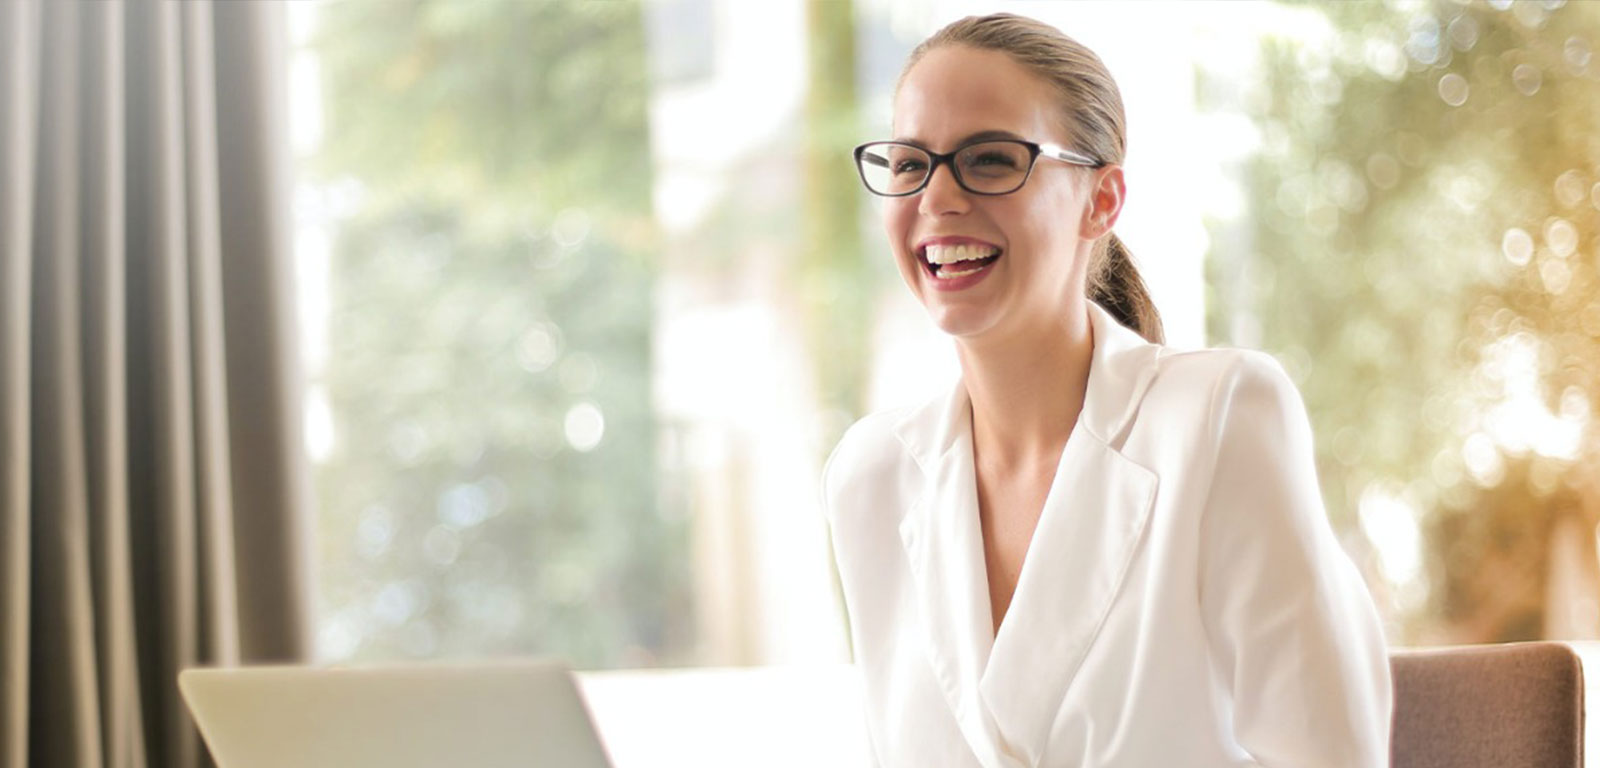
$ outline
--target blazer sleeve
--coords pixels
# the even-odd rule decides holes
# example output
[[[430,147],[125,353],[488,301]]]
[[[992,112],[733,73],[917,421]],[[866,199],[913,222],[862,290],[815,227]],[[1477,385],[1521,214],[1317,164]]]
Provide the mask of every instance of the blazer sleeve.
[[[1387,767],[1392,698],[1387,651],[1376,610],[1362,578],[1338,544],[1327,521],[1316,477],[1310,426],[1298,392],[1275,360],[1261,353],[1243,353],[1218,382],[1211,401],[1210,419],[1216,463],[1200,526],[1200,598],[1215,683],[1233,703],[1232,736],[1261,765],[1270,768]]]

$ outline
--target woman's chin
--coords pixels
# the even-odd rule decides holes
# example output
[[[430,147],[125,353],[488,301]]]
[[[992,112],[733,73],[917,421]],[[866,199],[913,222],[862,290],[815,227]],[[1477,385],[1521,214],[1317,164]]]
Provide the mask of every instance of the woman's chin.
[[[945,334],[957,339],[974,337],[980,335],[994,326],[996,318],[984,308],[968,306],[953,306],[941,303],[934,303],[926,306],[929,317],[937,328]]]

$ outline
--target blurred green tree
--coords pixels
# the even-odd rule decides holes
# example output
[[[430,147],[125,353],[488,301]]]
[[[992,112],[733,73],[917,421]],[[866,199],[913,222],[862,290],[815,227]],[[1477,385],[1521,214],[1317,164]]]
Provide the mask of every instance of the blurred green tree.
[[[1331,518],[1354,539],[1358,521],[1384,529],[1390,522],[1358,519],[1362,498],[1376,491],[1406,504],[1372,505],[1370,515],[1414,515],[1424,540],[1423,579],[1394,593],[1403,642],[1471,642],[1533,638],[1550,631],[1551,555],[1558,531],[1584,531],[1586,558],[1569,574],[1594,613],[1595,463],[1600,454],[1591,420],[1600,362],[1600,276],[1596,275],[1600,227],[1600,69],[1589,42],[1600,37],[1600,3],[1437,2],[1287,4],[1326,23],[1325,42],[1270,37],[1263,42],[1264,83],[1242,94],[1202,80],[1201,91],[1215,104],[1236,101],[1257,118],[1263,149],[1247,170],[1250,223],[1216,222],[1208,267],[1209,333],[1216,340],[1261,346],[1277,354],[1300,386],[1317,429],[1318,463]],[[1532,401],[1516,400],[1518,381],[1537,381]],[[1554,446],[1566,431],[1572,451]]]
[[[320,5],[314,43],[319,58],[327,137],[306,171],[319,187],[348,206],[333,243],[328,358],[322,376],[334,421],[335,447],[318,470],[325,652],[362,658],[503,653],[556,653],[585,668],[684,662],[694,639],[683,511],[659,496],[651,393],[652,245],[647,69],[639,3],[406,0]]]
[[[801,257],[796,262],[803,291],[802,304],[812,359],[817,362],[820,402],[829,419],[820,444],[829,451],[849,424],[865,413],[873,306],[883,281],[863,245],[860,216],[862,193],[851,164],[851,153],[861,134],[857,93],[857,39],[853,3],[848,0],[806,0],[808,85],[805,108],[804,205],[806,228]]]

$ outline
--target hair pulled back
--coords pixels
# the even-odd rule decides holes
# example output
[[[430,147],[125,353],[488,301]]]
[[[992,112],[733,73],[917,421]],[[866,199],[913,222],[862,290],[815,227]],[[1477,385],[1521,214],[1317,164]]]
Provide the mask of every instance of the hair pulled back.
[[[909,56],[900,81],[927,52],[950,44],[1003,52],[1052,86],[1060,98],[1060,108],[1070,139],[1070,148],[1103,164],[1123,164],[1126,145],[1126,119],[1119,89],[1097,54],[1048,24],[1013,14],[1001,13],[967,17],[949,24],[919,44]],[[1160,317],[1127,248],[1113,232],[1096,241],[1088,269],[1087,295],[1125,325],[1153,343],[1165,340]]]

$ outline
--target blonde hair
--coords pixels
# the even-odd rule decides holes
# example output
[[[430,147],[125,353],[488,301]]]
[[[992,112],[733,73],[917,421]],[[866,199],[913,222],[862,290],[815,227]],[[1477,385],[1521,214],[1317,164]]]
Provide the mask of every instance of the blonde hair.
[[[919,44],[911,53],[900,76],[900,83],[919,60],[932,49],[953,45],[1003,52],[1053,87],[1060,97],[1061,112],[1070,138],[1070,148],[1103,164],[1123,164],[1126,146],[1126,120],[1120,92],[1101,59],[1086,47],[1048,24],[1010,13],[965,17],[949,24]],[[1149,341],[1160,343],[1164,340],[1162,321],[1128,249],[1113,232],[1096,242],[1088,269],[1087,296]]]

